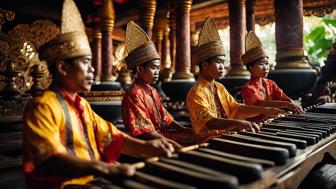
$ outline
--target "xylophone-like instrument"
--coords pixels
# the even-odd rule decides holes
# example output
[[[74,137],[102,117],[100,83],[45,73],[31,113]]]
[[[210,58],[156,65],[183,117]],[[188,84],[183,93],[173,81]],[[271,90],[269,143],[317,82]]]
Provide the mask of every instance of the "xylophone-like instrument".
[[[116,188],[184,188],[222,188],[226,189],[245,188],[254,188],[258,189],[267,188],[297,188],[304,178],[314,166],[322,160],[326,154],[336,157],[336,104],[327,104],[312,108],[302,115],[292,114],[264,123],[260,132],[256,133],[247,131],[243,131],[232,134],[224,134],[220,137],[209,140],[208,143],[186,147],[171,158],[162,157],[151,159],[144,161],[135,157],[122,156],[120,161],[130,163],[145,164],[145,166],[137,171],[133,177],[129,178],[120,178],[112,180]]]

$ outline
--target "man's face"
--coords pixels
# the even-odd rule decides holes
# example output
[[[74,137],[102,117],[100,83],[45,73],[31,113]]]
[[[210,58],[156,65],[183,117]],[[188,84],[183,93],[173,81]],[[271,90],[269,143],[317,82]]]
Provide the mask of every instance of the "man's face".
[[[141,79],[148,83],[153,84],[159,79],[160,64],[160,60],[156,59],[154,60],[149,61],[145,67],[143,66],[139,66],[138,69],[138,77],[143,78]]]
[[[208,62],[202,63],[202,72],[204,72],[211,77],[215,79],[220,79],[224,77],[226,73],[224,64],[225,60],[225,56],[215,56],[210,59],[210,62]]]
[[[262,78],[266,78],[269,72],[270,68],[269,63],[267,58],[263,58],[259,59],[253,66],[250,66],[249,70],[250,70],[254,78],[255,77]]]
[[[91,64],[91,56],[83,56],[75,59],[73,63],[67,65],[67,74],[65,78],[66,79],[69,86],[73,90],[77,92],[88,91],[89,91],[91,87],[94,82],[94,69]]]

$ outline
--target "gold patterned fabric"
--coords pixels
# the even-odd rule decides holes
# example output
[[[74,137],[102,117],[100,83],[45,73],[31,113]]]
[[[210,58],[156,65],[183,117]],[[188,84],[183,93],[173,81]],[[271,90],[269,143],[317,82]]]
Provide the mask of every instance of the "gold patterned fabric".
[[[268,58],[263,48],[262,49],[262,44],[260,40],[253,31],[251,31],[246,35],[245,46],[245,54],[241,57],[243,61],[244,65],[246,65],[252,62],[262,58]]]
[[[195,85],[189,91],[186,99],[186,103],[192,126],[195,137],[198,142],[204,142],[210,137],[223,133],[227,133],[227,130],[211,130],[206,127],[207,122],[214,118],[218,118],[222,117],[218,111],[219,107],[225,111],[221,114],[229,119],[233,119],[240,105],[236,100],[232,97],[224,86],[218,82],[214,81],[210,82],[201,77],[200,76]],[[214,86],[214,89],[211,87]]]
[[[49,65],[61,60],[78,57],[81,56],[92,55],[89,43],[87,36],[85,32],[85,27],[82,20],[78,9],[73,1],[74,0],[64,0],[62,12],[61,23],[61,33],[53,39],[40,47],[39,51],[40,59],[47,61]]]
[[[220,39],[220,38],[217,27],[213,18],[207,18],[200,33],[198,43],[198,47],[194,50],[192,54],[193,58],[193,62],[194,64],[198,64],[205,60],[215,56],[219,56],[221,55],[225,56],[225,51],[223,43]]]
[[[125,59],[126,64],[128,69],[132,69],[137,66],[148,61],[156,59],[160,59],[160,58],[159,54],[158,54],[154,44],[147,35],[145,31],[144,31],[136,24],[132,21],[127,24],[126,35],[126,48],[128,52],[128,56]]]

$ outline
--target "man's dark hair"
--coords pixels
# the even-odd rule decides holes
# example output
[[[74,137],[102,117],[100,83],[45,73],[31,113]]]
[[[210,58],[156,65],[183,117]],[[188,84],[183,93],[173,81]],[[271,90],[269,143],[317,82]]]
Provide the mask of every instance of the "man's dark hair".
[[[53,76],[53,78],[57,77],[57,70],[56,66],[57,62],[56,63],[52,63],[52,64],[48,66],[49,73]],[[71,58],[64,60],[65,63],[71,65],[71,67],[74,63],[76,58],[77,60],[78,57],[75,57],[75,58]]]
[[[204,71],[202,70],[203,68],[202,67],[202,63],[204,62],[211,63],[211,59],[214,57],[210,57],[212,58],[209,58],[199,63],[198,65],[200,69],[200,72]]]
[[[251,72],[250,67],[252,67],[261,59],[257,59],[257,60],[251,62],[245,65],[247,69],[247,70]]]
[[[148,68],[147,67],[152,60],[150,60],[146,62],[139,65],[140,66],[144,68]],[[136,70],[137,67],[138,66],[134,67],[131,71],[131,72],[133,76],[137,74],[137,68]]]

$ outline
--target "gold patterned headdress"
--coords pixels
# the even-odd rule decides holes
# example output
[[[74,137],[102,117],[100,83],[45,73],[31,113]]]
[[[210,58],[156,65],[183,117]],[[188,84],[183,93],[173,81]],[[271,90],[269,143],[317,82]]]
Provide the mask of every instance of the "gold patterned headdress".
[[[198,42],[198,46],[194,52],[193,50],[193,60],[194,64],[198,64],[207,59],[215,56],[219,56],[221,55],[225,56],[225,51],[223,43],[220,39],[219,33],[218,32],[217,27],[213,18],[207,18],[200,33]]]
[[[128,69],[132,69],[137,66],[150,60],[159,59],[160,59],[160,57],[156,50],[154,43],[153,43],[147,35],[145,31],[144,31],[136,24],[132,21],[127,24],[126,35],[126,47],[128,54],[128,55],[125,59],[126,64]]]
[[[64,0],[63,5],[61,20],[61,30],[60,34],[50,41],[40,47],[39,51],[40,59],[47,61],[49,65],[54,63],[58,61],[81,56],[91,55],[91,51],[89,43],[87,36],[85,32],[85,27],[81,18],[80,13],[73,0]]]
[[[253,31],[251,31],[246,35],[245,46],[245,54],[243,55],[242,56],[243,63],[246,65],[252,62],[262,58],[268,58],[263,48],[262,49],[262,44],[260,40]]]

